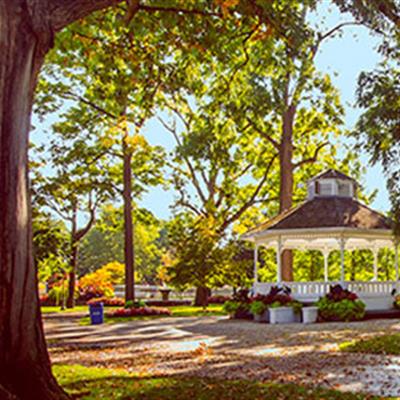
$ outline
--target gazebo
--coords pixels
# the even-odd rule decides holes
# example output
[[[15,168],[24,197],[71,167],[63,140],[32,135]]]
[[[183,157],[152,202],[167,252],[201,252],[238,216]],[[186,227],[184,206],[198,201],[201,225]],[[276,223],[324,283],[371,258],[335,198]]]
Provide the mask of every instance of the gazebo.
[[[358,185],[355,180],[339,171],[330,169],[312,178],[307,184],[308,199],[298,206],[280,214],[274,218],[249,231],[241,238],[254,243],[254,278],[253,292],[258,293],[268,293],[271,286],[278,284],[290,287],[292,294],[296,299],[307,302],[314,301],[328,292],[330,285],[338,283],[357,293],[366,304],[368,310],[381,310],[391,308],[393,303],[393,289],[400,290],[398,263],[398,246],[392,232],[392,224],[390,220],[378,212],[368,207],[357,200],[357,191]],[[324,281],[304,282],[282,282],[281,254],[284,249],[311,250],[318,250],[324,255]],[[345,251],[351,251],[356,249],[367,249],[372,251],[374,258],[374,275],[372,281],[345,281]],[[277,271],[277,277],[276,282],[258,282],[258,250],[260,246],[276,249]],[[378,281],[378,251],[383,248],[393,248],[395,253],[395,281]],[[340,280],[335,282],[329,281],[329,270],[328,259],[330,252],[340,250],[341,268]]]

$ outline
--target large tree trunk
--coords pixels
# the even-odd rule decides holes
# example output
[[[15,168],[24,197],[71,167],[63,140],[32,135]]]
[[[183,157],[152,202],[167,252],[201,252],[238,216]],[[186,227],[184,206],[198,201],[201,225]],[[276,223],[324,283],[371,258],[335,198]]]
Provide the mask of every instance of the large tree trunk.
[[[124,214],[124,244],[125,266],[125,301],[135,301],[134,280],[134,241],[132,211],[132,177],[131,166],[132,154],[125,141],[125,135],[123,142],[123,192]]]
[[[280,146],[280,193],[279,191],[280,209],[281,213],[291,208],[293,203],[293,165],[292,161],[293,155],[293,126],[295,111],[295,107],[289,106],[287,111],[283,114],[282,133],[282,138]],[[284,250],[281,255],[282,275],[282,281],[293,281],[293,255],[291,250]]]
[[[32,254],[32,245],[30,199],[28,188],[28,138],[33,94],[39,70],[45,54],[51,45],[51,36],[49,32],[46,36],[47,21],[43,21],[40,32],[33,32],[38,15],[31,16],[35,10],[29,10],[24,0],[0,1],[0,41],[1,45],[0,66],[0,240],[0,385],[2,394],[7,391],[15,395],[20,399],[66,399],[67,395],[61,389],[52,375],[42,327],[38,297],[37,280]]]
[[[202,286],[196,288],[196,291],[194,305],[196,306],[207,307],[208,305],[208,297],[210,296],[211,292],[211,290],[209,288]]]
[[[76,206],[73,210],[71,232],[71,246],[70,267],[68,285],[68,295],[66,304],[67,308],[75,308],[75,297],[76,277],[76,273],[78,257],[78,241],[76,240],[77,228],[77,211]]]

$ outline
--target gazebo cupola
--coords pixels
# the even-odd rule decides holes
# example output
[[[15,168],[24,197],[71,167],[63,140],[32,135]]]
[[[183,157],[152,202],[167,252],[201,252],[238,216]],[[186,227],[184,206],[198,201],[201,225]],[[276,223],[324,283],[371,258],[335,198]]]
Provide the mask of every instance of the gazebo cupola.
[[[318,197],[330,197],[337,196],[335,197],[356,198],[357,184],[355,180],[340,172],[332,169],[331,169],[312,178],[307,184],[308,194],[308,200]]]

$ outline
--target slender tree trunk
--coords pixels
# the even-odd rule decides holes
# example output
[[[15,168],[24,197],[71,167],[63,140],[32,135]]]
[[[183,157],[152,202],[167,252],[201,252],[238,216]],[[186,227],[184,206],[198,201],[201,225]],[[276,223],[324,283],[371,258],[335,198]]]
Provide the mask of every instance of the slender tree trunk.
[[[134,241],[132,211],[132,179],[131,166],[132,154],[125,141],[126,133],[123,142],[123,192],[124,214],[124,244],[125,266],[125,301],[135,301],[134,278]]]
[[[51,374],[50,362],[45,343],[39,305],[37,279],[32,256],[32,242],[30,200],[28,185],[28,138],[33,95],[38,73],[44,57],[51,44],[51,35],[46,33],[46,20],[40,28],[43,31],[33,33],[35,21],[24,0],[0,1],[0,205],[0,382],[0,391],[2,399],[7,396],[5,392],[12,393],[20,399],[68,399]]]
[[[292,161],[293,155],[293,128],[295,109],[293,106],[289,106],[287,110],[283,115],[282,122],[282,138],[280,146],[280,190],[279,194],[280,204],[280,211],[281,213],[291,208],[293,203],[293,165]],[[282,271],[282,277],[283,281],[293,281],[293,255],[291,250],[284,250],[281,257]]]
[[[68,308],[74,308],[75,304],[75,295],[76,279],[76,275],[78,255],[78,241],[76,240],[77,230],[77,210],[75,205],[74,207],[72,216],[71,237],[71,248],[70,267],[68,285],[68,294],[66,306]]]

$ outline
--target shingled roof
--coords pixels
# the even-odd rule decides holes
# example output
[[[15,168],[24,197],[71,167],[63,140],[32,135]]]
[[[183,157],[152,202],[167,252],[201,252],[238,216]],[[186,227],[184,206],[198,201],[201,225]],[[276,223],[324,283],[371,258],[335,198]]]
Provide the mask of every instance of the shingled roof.
[[[387,230],[392,229],[392,224],[390,219],[352,198],[332,197],[319,197],[305,202],[296,207],[291,209],[260,225],[248,232],[245,236],[265,231],[296,229],[341,228],[366,229],[368,230],[381,229]]]

